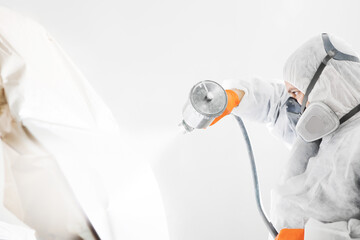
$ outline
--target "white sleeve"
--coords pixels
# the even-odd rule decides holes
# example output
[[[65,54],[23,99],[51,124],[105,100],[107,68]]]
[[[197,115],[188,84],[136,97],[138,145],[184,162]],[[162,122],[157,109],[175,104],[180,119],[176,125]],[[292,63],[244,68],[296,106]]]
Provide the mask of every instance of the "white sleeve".
[[[257,78],[245,81],[246,80],[225,80],[222,85],[226,89],[236,88],[244,91],[245,94],[238,107],[234,108],[232,113],[245,119],[266,124],[272,134],[280,138],[287,143],[292,144],[296,137],[296,132],[290,125],[286,112],[286,100],[290,97],[286,91],[284,84],[280,83],[276,83]]]
[[[305,231],[304,240],[360,240],[360,220],[356,219],[351,219],[348,221],[342,221],[330,223],[323,223],[314,219],[310,218],[305,226]]]

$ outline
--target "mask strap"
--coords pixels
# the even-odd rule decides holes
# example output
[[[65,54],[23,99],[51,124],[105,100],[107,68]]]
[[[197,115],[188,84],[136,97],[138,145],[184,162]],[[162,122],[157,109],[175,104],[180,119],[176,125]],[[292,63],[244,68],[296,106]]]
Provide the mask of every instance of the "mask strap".
[[[334,47],[329,38],[329,36],[327,33],[323,33],[322,36],[323,41],[325,50],[328,55],[332,55],[329,53],[333,53],[333,58],[336,60],[342,61],[346,61],[359,62],[359,58],[358,58],[355,56],[346,54],[339,51]]]
[[[322,33],[322,38],[325,50],[327,54],[321,63],[310,82],[309,86],[307,87],[306,92],[303,99],[301,108],[301,112],[302,114],[305,110],[309,95],[313,89],[321,74],[330,59],[334,58],[335,60],[344,61],[360,62],[358,58],[355,56],[349,55],[341,52],[336,49],[331,42],[327,33]],[[348,115],[347,113],[343,118]]]
[[[326,66],[327,62],[333,57],[329,55],[326,55],[325,57],[318,68],[308,86],[306,90],[306,92],[303,99],[301,108],[301,112],[302,114],[305,110],[309,95],[313,89],[322,72]]]
[[[346,121],[352,117],[353,116],[360,111],[360,104],[355,107],[349,112],[340,119],[340,124],[344,123]]]

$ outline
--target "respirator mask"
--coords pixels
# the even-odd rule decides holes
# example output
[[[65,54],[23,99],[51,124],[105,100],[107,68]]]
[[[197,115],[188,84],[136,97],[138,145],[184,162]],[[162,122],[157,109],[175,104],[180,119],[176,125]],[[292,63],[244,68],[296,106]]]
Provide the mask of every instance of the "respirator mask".
[[[313,142],[333,132],[344,122],[360,111],[360,104],[354,108],[340,119],[337,116],[331,108],[322,102],[311,102],[307,108],[306,105],[309,95],[313,89],[321,74],[330,59],[341,61],[346,61],[359,62],[359,60],[356,56],[348,55],[337,50],[330,41],[328,34],[323,33],[322,38],[325,50],[327,54],[316,71],[307,88],[301,106],[293,98],[289,98],[286,103],[287,107],[287,114],[290,121],[290,125],[296,126],[296,131],[299,136],[307,142]]]

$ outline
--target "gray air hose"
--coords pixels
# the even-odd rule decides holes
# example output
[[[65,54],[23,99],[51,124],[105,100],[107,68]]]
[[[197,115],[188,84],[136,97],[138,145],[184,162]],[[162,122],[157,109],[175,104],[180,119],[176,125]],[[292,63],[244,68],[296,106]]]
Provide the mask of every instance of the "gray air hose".
[[[245,126],[241,118],[235,115],[233,115],[237,121],[240,127],[245,141],[247,146],[247,149],[251,165],[253,180],[255,192],[256,201],[258,210],[261,216],[269,231],[275,239],[278,234],[277,230],[275,229],[273,225],[269,220],[264,211],[263,208],[261,200],[260,193],[258,178],[257,174],[256,165],[252,148],[248,134]]]

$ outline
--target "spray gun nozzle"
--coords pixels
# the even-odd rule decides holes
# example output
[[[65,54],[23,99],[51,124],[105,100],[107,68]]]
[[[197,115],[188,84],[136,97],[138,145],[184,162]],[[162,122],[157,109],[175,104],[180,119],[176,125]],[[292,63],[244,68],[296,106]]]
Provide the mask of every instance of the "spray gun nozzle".
[[[183,127],[184,131],[185,129],[184,134],[187,133],[188,133],[194,130],[195,129],[190,126],[183,120],[179,125],[181,127]]]

